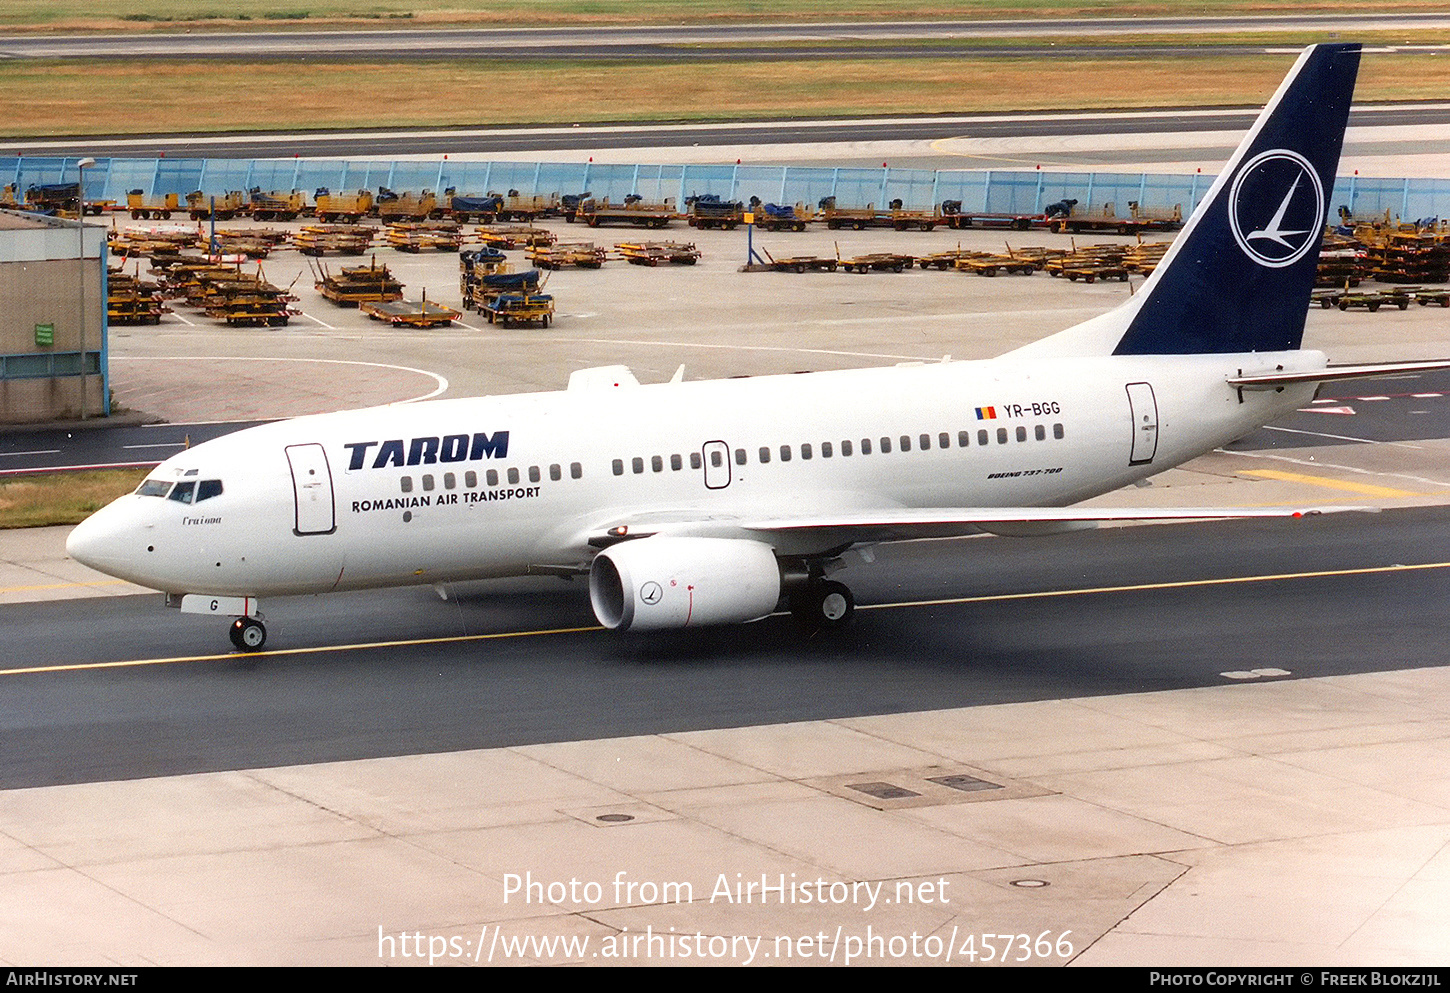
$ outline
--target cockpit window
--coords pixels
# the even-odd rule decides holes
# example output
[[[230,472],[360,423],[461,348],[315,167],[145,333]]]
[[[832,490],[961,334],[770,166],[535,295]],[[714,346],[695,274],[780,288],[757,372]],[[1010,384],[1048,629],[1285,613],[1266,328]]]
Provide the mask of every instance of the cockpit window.
[[[198,502],[220,495],[223,491],[223,485],[221,480],[203,480],[198,485],[195,500]]]
[[[169,495],[169,499],[187,504],[192,503],[196,484],[194,481],[178,482]]]
[[[164,497],[172,485],[170,481],[157,479],[146,479],[138,488],[135,494],[145,496]]]

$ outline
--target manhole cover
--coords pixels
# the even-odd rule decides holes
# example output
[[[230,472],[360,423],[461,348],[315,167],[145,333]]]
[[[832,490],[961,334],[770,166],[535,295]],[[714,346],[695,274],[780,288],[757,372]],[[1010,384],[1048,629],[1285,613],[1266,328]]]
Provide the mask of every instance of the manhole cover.
[[[928,781],[961,791],[968,792],[983,790],[1002,789],[1001,785],[963,774],[938,777],[929,777]]]
[[[847,784],[849,788],[882,800],[905,799],[918,797],[922,794],[885,782],[871,782],[858,784]]]

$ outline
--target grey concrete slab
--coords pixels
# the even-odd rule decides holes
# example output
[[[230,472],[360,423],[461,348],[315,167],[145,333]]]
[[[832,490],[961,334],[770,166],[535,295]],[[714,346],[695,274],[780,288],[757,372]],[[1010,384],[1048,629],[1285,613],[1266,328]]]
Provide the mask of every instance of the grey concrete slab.
[[[1441,774],[1450,739],[1434,702],[1443,673],[1434,669],[914,714],[797,726],[782,740],[804,757],[761,770],[761,728],[711,733],[706,767],[654,774],[627,767],[680,754],[682,736],[631,738],[585,745],[497,750],[8,792],[0,834],[0,962],[416,964],[432,951],[437,962],[620,962],[757,961],[939,962],[1006,953],[1036,964],[1437,965],[1443,956],[1450,805]],[[980,717],[999,739],[1024,741],[1043,771],[1019,770],[1049,794],[883,811],[812,788],[804,774],[848,761],[840,737],[868,724],[896,756],[903,747],[941,758],[942,719]],[[1113,714],[1125,727],[1166,728],[1227,754],[1166,753],[1157,769],[1121,769],[1105,723],[1084,752],[1070,730],[1087,713]],[[1266,741],[1220,715],[1248,711],[1271,727],[1274,713],[1296,715],[1322,735],[1313,748],[1265,753]],[[657,816],[594,826],[562,807],[613,797],[613,808],[661,811]],[[990,735],[951,746],[989,769],[1002,751]],[[662,777],[721,779],[721,786],[650,792]],[[1400,731],[1365,740],[1365,714]],[[1372,771],[1396,769],[1393,785]],[[881,762],[861,754],[862,773]]]

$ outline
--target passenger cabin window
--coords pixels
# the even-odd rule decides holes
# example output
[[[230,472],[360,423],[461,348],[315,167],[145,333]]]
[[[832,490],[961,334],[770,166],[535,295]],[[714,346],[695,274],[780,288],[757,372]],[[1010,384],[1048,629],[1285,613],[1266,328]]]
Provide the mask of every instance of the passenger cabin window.
[[[810,460],[813,456],[813,451],[811,443],[803,443],[800,447],[800,452],[802,460]]]
[[[516,467],[512,467],[507,470],[507,480],[512,485],[520,483],[520,472]]]
[[[426,474],[421,477],[423,491],[432,491],[435,487],[434,477],[430,474]]]
[[[572,479],[578,479],[582,478],[582,464],[577,462],[570,463],[570,474]]]
[[[562,467],[558,464],[551,464],[549,468],[549,476],[552,481],[560,481],[562,478]]]
[[[833,446],[831,442],[829,441],[821,443],[821,456],[824,458],[829,458],[833,457]]]
[[[735,463],[738,465],[743,466],[747,464],[747,452],[743,449],[735,449]]]
[[[903,452],[907,452],[911,451],[911,437],[903,434],[900,438],[900,450]]]
[[[1039,424],[1035,426],[1034,431],[1036,440],[1041,441],[1046,440],[1046,430],[1044,426]]]
[[[409,476],[402,476],[400,482],[400,488],[402,493],[409,493],[413,491],[413,479]]]
[[[758,454],[760,463],[764,464],[770,462],[771,458],[771,453],[769,447],[760,447]]]
[[[448,472],[443,475],[443,484],[445,489],[450,490],[454,489],[456,486],[456,477],[454,473]]]
[[[670,455],[670,463],[672,471],[680,471],[683,467],[683,459],[678,453]]]
[[[780,448],[780,459],[782,462],[786,462],[790,461],[792,457],[791,448],[789,445],[782,445]]]
[[[892,443],[890,437],[882,437],[880,440],[880,452],[883,454],[889,454],[892,450]]]
[[[701,469],[702,465],[702,460],[700,452],[690,452],[690,467],[695,470]]]
[[[1060,440],[1064,438],[1064,427],[1062,423],[1055,423],[1053,426],[1053,438]]]
[[[711,451],[710,458],[712,467],[719,468],[725,463],[721,452],[717,449]]]
[[[612,462],[612,471],[615,476],[623,475],[624,470],[623,461],[620,459],[614,459]]]
[[[1009,436],[1008,430],[1004,427],[997,429],[997,442],[1000,444],[1008,444]]]
[[[464,478],[466,488],[473,489],[477,487],[477,472],[470,470],[465,472]]]
[[[664,464],[662,456],[656,455],[651,457],[651,467],[652,471],[657,473],[662,472],[664,468]]]
[[[987,429],[981,429],[977,431],[978,445],[985,446],[989,444],[989,437]]]
[[[872,452],[872,444],[870,438],[863,438],[860,443],[862,455],[870,455]]]
[[[642,474],[644,471],[644,462],[642,457],[633,457],[631,464],[632,471],[636,474]]]
[[[969,447],[970,441],[970,433],[965,430],[958,431],[958,446],[962,448]],[[944,442],[943,447],[947,447]]]
[[[848,457],[853,455],[852,442],[849,440],[843,440],[841,443],[841,453],[843,457]]]
[[[497,470],[490,469],[486,471],[486,484],[491,487],[497,486],[499,482],[499,476]]]
[[[541,474],[539,466],[530,466],[528,469],[528,477],[530,482],[536,483],[541,481]]]
[[[1015,433],[1017,442],[1025,442],[1027,439],[1027,430],[1025,426],[1019,426],[1016,429]]]

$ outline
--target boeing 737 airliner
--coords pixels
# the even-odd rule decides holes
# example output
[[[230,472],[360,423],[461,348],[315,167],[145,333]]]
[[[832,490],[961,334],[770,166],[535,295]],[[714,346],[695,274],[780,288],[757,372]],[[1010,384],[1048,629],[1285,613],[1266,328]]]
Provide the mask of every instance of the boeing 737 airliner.
[[[1285,515],[1296,510],[1079,510],[1070,505],[1180,465],[1309,402],[1322,381],[1449,366],[1446,362],[1334,368],[1300,343],[1359,60],[1359,46],[1333,43],[1305,51],[1140,293],[1109,313],[996,359],[745,379],[641,385],[622,366],[577,371],[563,392],[425,402],[307,417],[243,430],[169,458],[140,485],[78,526],[67,543],[72,557],[103,572],[162,591],[182,610],[234,617],[230,636],[239,650],[256,651],[266,640],[258,597],[534,574],[585,575],[596,617],[606,628],[642,630],[749,621],[787,605],[809,625],[844,624],[854,607],[848,587],[827,578],[849,548],[876,542],[967,533],[1042,534],[1113,520]]]

